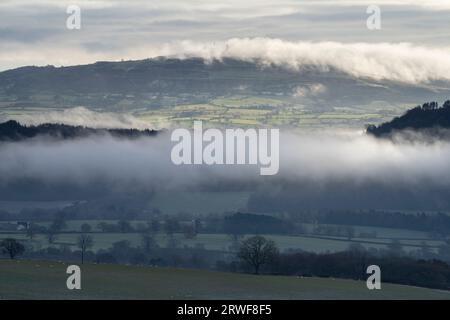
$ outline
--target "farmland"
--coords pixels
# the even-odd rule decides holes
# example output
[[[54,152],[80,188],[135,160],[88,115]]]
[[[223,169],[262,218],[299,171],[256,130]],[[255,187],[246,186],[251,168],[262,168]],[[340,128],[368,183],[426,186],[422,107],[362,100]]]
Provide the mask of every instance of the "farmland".
[[[346,250],[352,244],[360,244],[366,248],[386,249],[395,239],[399,240],[405,251],[419,250],[424,244],[434,251],[445,242],[428,238],[426,233],[417,231],[359,226],[355,228],[356,234],[363,232],[376,232],[376,238],[356,237],[350,239],[337,236],[322,236],[310,234],[292,235],[277,235],[265,234],[264,236],[275,241],[280,250],[299,249],[314,252],[333,252]],[[81,225],[86,224],[90,225],[92,230],[90,233],[94,241],[93,251],[110,248],[115,242],[126,240],[133,246],[139,246],[141,242],[141,235],[138,231],[122,233],[118,232],[101,232],[98,228],[99,222],[117,223],[116,220],[72,220],[67,222],[67,228],[56,236],[55,241],[51,246],[48,242],[44,234],[36,234],[32,240],[27,238],[25,232],[0,232],[0,238],[12,237],[21,240],[36,249],[40,249],[52,246],[66,245],[76,249],[77,239],[80,233]],[[195,238],[187,239],[183,233],[175,233],[169,238],[163,231],[153,234],[154,239],[160,247],[166,247],[169,241],[174,239],[180,247],[201,247],[207,250],[228,251],[232,243],[230,235],[218,233],[214,234],[202,233],[197,234]],[[131,225],[137,228],[146,221],[132,221]],[[49,226],[50,222],[41,222],[37,225]]]
[[[281,276],[260,276],[187,269],[144,267],[101,264],[87,264],[82,266],[82,289],[71,291],[66,289],[66,272],[67,264],[56,262],[24,260],[0,260],[0,299],[450,299],[450,292],[384,283],[381,290],[369,291],[364,281],[360,281],[325,278],[305,278]]]
[[[368,123],[380,123],[400,114],[403,112],[403,108],[396,108],[386,107],[369,111],[363,108],[347,107],[340,107],[324,110],[310,110],[301,104],[293,104],[277,97],[268,97],[264,98],[253,96],[229,96],[210,100],[206,103],[192,104],[176,104],[170,107],[153,109],[149,108],[127,108],[124,114],[131,115],[151,127],[155,128],[185,126],[191,127],[193,122],[199,120],[204,121],[206,126],[235,126],[244,127],[275,126],[307,128],[318,128],[326,126],[361,128]],[[34,115],[40,115],[50,112],[64,112],[64,110],[57,107],[31,107],[25,106],[21,107],[6,105],[0,108],[0,121],[14,119],[19,121],[32,119]],[[94,109],[98,112],[109,112],[109,110]]]

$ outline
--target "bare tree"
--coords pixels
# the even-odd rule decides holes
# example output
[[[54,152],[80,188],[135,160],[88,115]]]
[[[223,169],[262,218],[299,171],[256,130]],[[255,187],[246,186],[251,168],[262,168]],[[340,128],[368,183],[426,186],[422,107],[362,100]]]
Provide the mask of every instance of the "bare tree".
[[[57,234],[56,230],[53,229],[55,228],[50,227],[46,232],[46,237],[48,241],[49,244],[53,244],[57,237],[56,232]]]
[[[37,229],[36,225],[33,223],[29,223],[29,224],[26,230],[26,235],[30,240],[34,240],[33,239],[36,233]]]
[[[272,240],[268,240],[261,236],[253,236],[243,241],[239,250],[238,255],[239,258],[253,268],[254,274],[259,274],[260,268],[274,259],[278,254],[278,250],[275,244]]]
[[[145,232],[141,233],[141,241],[143,250],[147,253],[151,252],[151,250],[158,247],[158,245],[153,236],[152,233],[148,232]]]
[[[82,265],[84,262],[84,257],[86,250],[92,247],[94,243],[92,236],[84,234],[82,234],[78,237],[77,243],[78,247],[81,249],[81,259]]]
[[[92,229],[91,225],[87,223],[83,223],[80,228],[81,230],[81,232],[86,233],[88,233],[92,231]]]
[[[170,218],[171,219],[167,219],[164,224],[164,230],[166,234],[168,237],[172,237],[175,232],[179,231],[180,226],[177,220]]]
[[[8,238],[3,240],[0,243],[0,248],[2,252],[9,255],[10,259],[13,259],[18,255],[22,254],[25,250],[25,246],[16,240],[11,238]]]

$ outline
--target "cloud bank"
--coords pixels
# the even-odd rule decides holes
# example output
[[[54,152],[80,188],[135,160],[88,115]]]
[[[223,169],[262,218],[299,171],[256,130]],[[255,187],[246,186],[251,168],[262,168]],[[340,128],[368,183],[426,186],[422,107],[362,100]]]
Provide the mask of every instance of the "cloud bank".
[[[132,59],[142,59],[163,56],[183,59],[195,57],[200,57],[208,60],[230,58],[248,61],[257,62],[263,65],[273,65],[285,67],[294,70],[300,70],[305,67],[314,66],[324,71],[335,69],[355,77],[364,79],[396,81],[411,84],[424,84],[434,81],[450,81],[450,47],[430,47],[420,46],[409,43],[354,43],[332,42],[288,41],[279,39],[267,38],[235,38],[223,41],[205,42],[188,41],[176,41],[157,46],[149,46],[145,45],[135,48],[125,55]],[[92,59],[99,60],[120,60],[123,54],[105,53],[88,54],[83,50],[74,48],[71,52],[70,59],[77,59],[82,63],[90,63]],[[57,50],[51,50],[46,53],[44,61],[56,61],[65,66],[68,62],[67,57]],[[27,60],[30,53],[18,54],[13,58]],[[0,51],[0,60],[12,58],[4,57]]]
[[[310,66],[315,66],[325,71],[333,68],[359,78],[368,78],[376,80],[390,80],[415,84],[429,82],[435,80],[450,80],[450,48],[433,48],[418,46],[408,43],[357,43],[285,41],[279,39],[263,38],[236,38],[221,42],[210,42],[206,43],[187,41],[183,41],[165,45],[161,48],[160,55],[182,58],[201,57],[208,60],[230,58],[245,60],[286,67],[295,70]]]
[[[170,159],[171,148],[174,144],[170,139],[170,133],[163,133],[154,138],[144,138],[136,140],[115,139],[108,137],[98,137],[87,139],[53,142],[37,140],[0,144],[0,186],[6,186],[21,181],[39,181],[47,185],[74,184],[87,187],[95,181],[100,180],[104,185],[125,190],[130,186],[154,189],[165,189],[213,187],[223,184],[231,186],[248,185],[255,187],[260,184],[281,182],[320,185],[333,181],[342,181],[356,184],[370,181],[388,185],[403,185],[412,188],[430,184],[447,188],[450,187],[450,142],[440,142],[432,144],[418,143],[394,143],[390,141],[376,139],[355,131],[302,133],[282,132],[280,138],[280,169],[278,175],[267,177],[259,176],[259,165],[174,165]]]

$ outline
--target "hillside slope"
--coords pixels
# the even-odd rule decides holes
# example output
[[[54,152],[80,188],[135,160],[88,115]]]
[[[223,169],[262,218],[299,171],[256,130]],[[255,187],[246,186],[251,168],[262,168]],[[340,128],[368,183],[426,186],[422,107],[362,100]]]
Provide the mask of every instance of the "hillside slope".
[[[295,70],[230,59],[209,62],[199,58],[183,59],[156,58],[136,61],[106,62],[98,62],[93,64],[65,67],[26,67],[0,72],[0,107],[29,108],[65,108],[81,106],[119,111],[125,111],[171,107],[178,105],[207,103],[219,97],[244,96],[274,98],[278,104],[294,105],[300,104],[311,110],[331,110],[335,107],[362,107],[376,103],[377,107],[426,100],[450,93],[450,85],[411,85],[388,81],[361,80],[335,70],[321,70],[312,67]],[[275,107],[264,101],[260,107]]]

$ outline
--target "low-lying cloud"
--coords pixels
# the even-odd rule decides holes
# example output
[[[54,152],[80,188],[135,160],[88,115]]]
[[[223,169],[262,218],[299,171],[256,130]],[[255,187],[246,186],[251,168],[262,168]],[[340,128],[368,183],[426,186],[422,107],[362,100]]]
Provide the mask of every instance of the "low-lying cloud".
[[[323,197],[333,197],[328,185],[339,183],[339,192],[343,192],[346,186],[352,186],[351,195],[357,198],[358,189],[364,189],[367,197],[377,198],[383,196],[396,197],[392,190],[407,190],[417,195],[417,200],[425,196],[422,190],[450,190],[450,142],[440,142],[431,144],[421,143],[394,143],[388,140],[378,140],[359,132],[338,132],[305,133],[280,132],[280,170],[276,176],[260,176],[258,165],[174,165],[170,159],[171,143],[169,133],[163,133],[154,138],[145,138],[134,140],[115,139],[106,137],[53,142],[41,140],[33,140],[16,143],[1,143],[0,148],[0,187],[2,200],[8,200],[8,195],[32,198],[44,189],[50,193],[44,196],[50,200],[53,192],[58,193],[58,199],[77,199],[79,195],[71,192],[71,187],[88,192],[100,188],[107,192],[134,192],[138,190],[157,191],[173,191],[175,198],[178,190],[219,190],[233,191],[245,189],[253,191],[263,186],[269,190],[277,190],[277,186],[292,186],[289,190],[300,195],[306,190],[313,191]],[[435,192],[436,201],[446,203],[448,195]]]

